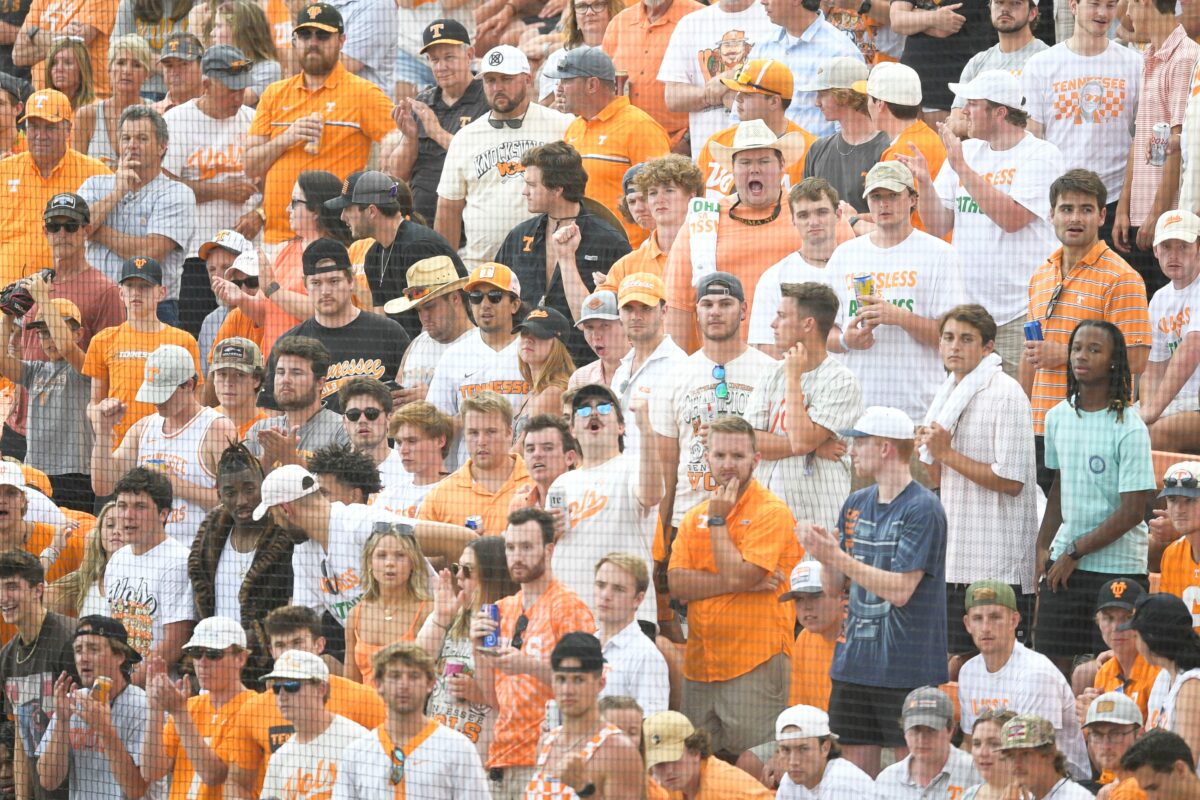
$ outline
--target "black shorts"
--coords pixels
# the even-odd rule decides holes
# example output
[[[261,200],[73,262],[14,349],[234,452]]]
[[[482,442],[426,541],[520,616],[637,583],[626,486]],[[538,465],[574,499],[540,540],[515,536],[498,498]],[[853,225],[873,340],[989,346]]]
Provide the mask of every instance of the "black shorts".
[[[965,611],[965,594],[969,584],[948,584],[946,585],[948,650],[949,655],[963,655],[977,652],[972,639],[963,622]],[[1021,621],[1016,632],[1017,640],[1028,646],[1033,625],[1036,600],[1036,594],[1022,594],[1020,585],[1010,585],[1016,597],[1017,609],[1021,616]]]
[[[839,743],[845,745],[872,745],[886,747],[906,747],[901,720],[904,700],[912,690],[867,686],[833,680],[829,704],[830,729],[839,737]]]
[[[1063,659],[1102,652],[1106,648],[1095,622],[1097,597],[1100,589],[1107,581],[1121,576],[1117,574],[1094,572],[1076,569],[1069,578],[1067,588],[1052,593],[1043,578],[1039,585],[1039,601],[1034,630],[1034,649],[1051,658]],[[1149,591],[1148,575],[1125,576],[1139,584]]]

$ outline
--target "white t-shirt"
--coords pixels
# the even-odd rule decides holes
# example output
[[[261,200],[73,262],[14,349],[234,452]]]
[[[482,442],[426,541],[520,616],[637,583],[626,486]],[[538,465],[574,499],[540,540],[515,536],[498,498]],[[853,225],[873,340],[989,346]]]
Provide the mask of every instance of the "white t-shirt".
[[[171,109],[162,115],[168,126],[170,142],[161,167],[171,174],[189,181],[206,181],[223,182],[236,179],[246,180],[243,162],[244,141],[255,112],[251,107],[241,106],[233,116],[226,119],[213,118],[198,109],[193,99]],[[221,229],[231,229],[240,217],[261,205],[262,193],[254,193],[242,205],[223,200],[216,200],[196,204],[195,228],[198,233],[188,251],[188,257],[197,256],[199,246]]]
[[[462,127],[453,137],[448,148],[437,191],[439,196],[451,200],[466,200],[462,221],[466,243],[459,252],[469,270],[492,259],[511,229],[532,216],[522,195],[524,185],[521,158],[532,147],[560,140],[574,118],[533,101],[529,106],[521,128],[492,128],[488,114]]]
[[[173,538],[167,536],[163,541],[140,556],[134,553],[132,545],[126,545],[113,554],[105,570],[104,583],[109,606],[109,615],[121,621],[128,632],[130,644],[145,658],[149,656],[154,646],[161,641],[165,624],[196,619],[192,586],[187,573],[188,548]]]
[[[324,550],[315,542],[308,540],[295,547],[292,560],[294,576],[293,605],[305,605],[318,610],[326,610],[344,626],[350,610],[358,603],[363,593],[361,568],[363,548],[373,529],[374,524],[379,521],[392,522],[400,521],[399,517],[389,514],[381,508],[357,504],[344,504],[334,501],[331,505],[328,529],[328,551]]]
[[[785,771],[781,780],[776,796],[777,800],[869,800],[874,793],[874,781],[861,769],[843,758],[837,758],[827,762],[822,778],[813,791],[793,782]]]
[[[1034,55],[1026,63],[1021,76],[1027,111],[1033,120],[1044,127],[1043,138],[1061,150],[1064,169],[1083,168],[1096,172],[1104,182],[1110,203],[1121,193],[1140,93],[1143,58],[1137,51],[1110,41],[1103,53],[1091,56],[1076,54],[1065,41]]]
[[[754,45],[773,37],[778,29],[770,20],[760,2],[756,2],[744,10],[731,13],[714,4],[686,15],[677,23],[664,54],[657,77],[660,82],[671,82],[700,88],[717,75],[728,70],[735,70],[746,61]],[[689,125],[692,159],[696,160],[709,137],[733,124],[730,112],[723,107],[689,112]]]
[[[335,714],[331,723],[324,732],[309,742],[301,744],[294,734],[270,756],[263,785],[261,796],[268,798],[309,798],[330,797],[339,778],[339,772],[345,766],[341,755],[347,744],[368,733],[367,729],[353,721]]]
[[[475,747],[465,735],[440,724],[437,729],[404,759],[404,797],[425,800],[490,800],[490,791],[485,770]],[[395,762],[384,749],[378,730],[367,732],[346,745],[341,754],[339,772],[332,800],[371,800],[394,797],[395,789],[389,777]]]
[[[942,467],[940,496],[947,518],[946,582],[967,584],[987,578],[1022,587],[1025,593],[1035,592],[1034,573],[1035,549],[1038,528],[1036,466],[1030,402],[1017,381],[998,370],[969,402],[951,432],[953,449],[976,461],[987,464],[998,477],[1021,482],[1024,488],[1016,497],[982,487],[951,468]]]
[[[757,479],[786,502],[796,520],[810,522],[831,530],[836,526],[842,505],[849,493],[851,485],[851,464],[848,455],[837,461],[820,458],[812,453],[776,460],[761,460],[756,470]],[[801,375],[801,386],[808,415],[814,423],[836,434],[851,428],[862,412],[862,392],[858,380],[848,368],[832,357],[827,357],[819,366]],[[786,436],[787,429],[785,393],[786,389],[786,367],[781,361],[753,390],[744,416],[756,430]]]
[[[428,493],[437,485],[437,481],[422,485],[415,485],[412,481],[412,475],[405,472],[405,480],[396,484],[384,486],[384,490],[373,497],[370,504],[389,513],[405,517],[416,518],[421,504]]]
[[[389,449],[388,455],[383,462],[378,465],[378,469],[384,491],[389,487],[411,482],[411,477],[404,467],[398,452],[393,449]]]
[[[982,654],[975,656],[962,667],[959,678],[959,694],[962,730],[968,735],[972,732],[976,720],[985,710],[1007,708],[1019,714],[1033,714],[1048,720],[1055,729],[1058,748],[1066,755],[1071,774],[1080,779],[1090,778],[1090,764],[1081,728],[1075,709],[1075,697],[1062,674],[1047,657],[1031,650],[1016,642],[1010,657],[1004,666],[995,673],[988,673]]]
[[[775,345],[775,337],[771,327],[781,302],[781,286],[786,283],[799,283],[812,282],[821,283],[837,289],[827,267],[812,265],[796,251],[770,267],[759,277],[754,293],[754,299],[750,314],[748,341],[751,345]]]
[[[971,139],[963,142],[963,155],[969,168],[988,178],[990,184],[1034,214],[1035,219],[1017,232],[1007,233],[981,210],[947,161],[934,181],[934,189],[945,207],[954,211],[953,240],[961,258],[963,277],[969,302],[982,304],[1000,326],[1025,315],[1028,307],[1030,279],[1035,271],[1059,245],[1048,219],[1050,214],[1049,189],[1053,181],[1065,172],[1062,155],[1053,144],[1027,133],[1016,145],[1006,150],[993,150],[986,141]]]
[[[215,579],[215,615],[230,618],[241,623],[241,610],[239,595],[247,574],[252,565],[256,553],[254,549],[244,553],[237,551],[233,545],[232,535],[227,539],[218,564]]]
[[[852,278],[861,273],[873,273],[875,293],[925,319],[936,319],[965,298],[958,254],[953,246],[924,232],[914,230],[902,243],[886,249],[876,246],[869,235],[847,241],[834,251],[828,268],[835,278],[834,287],[840,297],[838,324],[844,333],[859,309]],[[839,357],[861,382],[864,407],[879,405],[899,408],[916,421],[922,419],[946,373],[937,349],[920,343],[899,326],[881,325],[874,329],[874,345],[866,350],[852,350]]]
[[[674,379],[662,403],[651,402],[652,425],[656,434],[677,440],[679,456],[672,524],[677,527],[688,510],[709,497],[717,486],[711,477],[705,457],[706,447],[698,435],[700,426],[710,423],[722,414],[745,415],[751,392],[770,372],[777,362],[755,348],[748,347],[740,356],[724,364],[728,396],[724,399],[717,398],[716,389],[721,382],[714,377],[714,368],[719,366],[700,349],[683,360],[673,364]]]
[[[428,387],[431,383],[437,366],[446,350],[453,345],[465,340],[473,335],[474,327],[470,327],[452,342],[442,343],[432,338],[427,332],[423,331],[416,337],[405,351],[401,374],[396,380],[405,388],[411,388],[419,384],[424,384]]]
[[[640,471],[638,462],[623,454],[600,464],[568,471],[556,478],[549,488],[548,495],[560,491],[564,494],[570,517],[570,526],[556,544],[552,562],[554,576],[591,608],[595,608],[594,585],[596,564],[610,552],[623,552],[637,556],[652,564],[651,550],[655,532],[657,507],[643,508],[636,496]],[[651,584],[638,610],[637,618],[656,623],[657,611],[654,588]]]
[[[1187,334],[1200,330],[1200,279],[1181,289],[1176,289],[1173,283],[1168,283],[1154,294],[1149,303],[1149,312],[1152,329],[1152,342],[1149,360],[1153,362],[1168,362]],[[1196,370],[1188,379],[1167,407],[1173,413],[1186,410],[1195,410],[1200,396],[1200,370]]]
[[[629,419],[632,415],[631,404],[635,398],[646,398],[652,410],[655,404],[669,401],[669,392],[665,391],[671,384],[673,371],[677,362],[687,358],[687,354],[667,334],[646,360],[633,372],[634,353],[632,349],[622,358],[614,374],[611,387],[620,400],[625,418]],[[632,458],[637,458],[641,444],[641,435],[636,425],[626,426],[624,452]]]

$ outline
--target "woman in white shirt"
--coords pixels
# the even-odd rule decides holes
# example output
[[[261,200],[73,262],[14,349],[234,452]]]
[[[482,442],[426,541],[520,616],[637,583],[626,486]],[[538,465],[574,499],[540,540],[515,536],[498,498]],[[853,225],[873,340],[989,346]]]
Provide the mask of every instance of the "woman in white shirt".
[[[1200,680],[1200,639],[1194,631],[1191,610],[1181,599],[1169,594],[1145,594],[1136,602],[1134,618],[1117,629],[1137,632],[1137,651],[1148,663],[1161,669],[1152,688],[1148,704],[1147,729],[1162,728],[1180,735],[1188,744],[1194,756],[1200,751]]]

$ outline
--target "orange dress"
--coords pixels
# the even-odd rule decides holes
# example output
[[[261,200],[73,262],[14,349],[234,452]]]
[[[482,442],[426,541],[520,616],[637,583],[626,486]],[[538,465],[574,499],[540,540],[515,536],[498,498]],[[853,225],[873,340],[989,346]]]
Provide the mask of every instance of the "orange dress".
[[[353,656],[362,677],[363,685],[374,688],[374,678],[372,666],[372,660],[376,652],[395,642],[389,642],[382,644],[369,644],[363,638],[360,624],[361,614],[356,612],[362,607],[360,603],[349,616],[348,622],[352,627],[356,640]],[[407,631],[396,641],[401,642],[413,642],[419,630],[419,623],[424,621],[424,613],[430,602],[422,601],[416,611]]]

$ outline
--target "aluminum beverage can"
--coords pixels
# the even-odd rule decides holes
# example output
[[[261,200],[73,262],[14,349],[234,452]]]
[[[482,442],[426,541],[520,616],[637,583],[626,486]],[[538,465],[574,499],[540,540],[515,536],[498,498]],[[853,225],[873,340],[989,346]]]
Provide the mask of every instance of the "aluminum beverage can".
[[[1024,335],[1026,341],[1043,341],[1043,335],[1041,321],[1035,320],[1024,323]]]
[[[1153,126],[1151,139],[1149,145],[1149,165],[1162,167],[1165,163],[1171,131],[1171,126],[1165,122],[1160,122]]]
[[[495,621],[499,625],[501,618],[500,611],[497,604],[484,604],[481,608],[481,613]],[[494,632],[486,635],[483,640],[482,646],[486,648],[493,648],[499,646],[499,628]]]
[[[562,726],[562,715],[556,700],[551,699],[546,702],[545,711],[545,716],[543,724],[543,730],[549,731]]]
[[[552,490],[547,494],[546,503],[546,509],[552,511],[561,511],[563,515],[565,528],[568,530],[572,527],[570,516],[567,505],[567,500],[565,492],[561,488]]]
[[[483,517],[479,515],[472,515],[467,518],[465,522],[465,527],[477,532],[481,530],[483,526]]]
[[[872,273],[861,273],[853,276],[852,280],[856,297],[862,297],[874,295],[874,278]]]
[[[616,71],[614,82],[617,96],[629,96],[629,76],[627,71]]]
[[[102,703],[107,703],[113,684],[113,680],[105,676],[98,676],[94,679],[89,696],[89,697]]]

